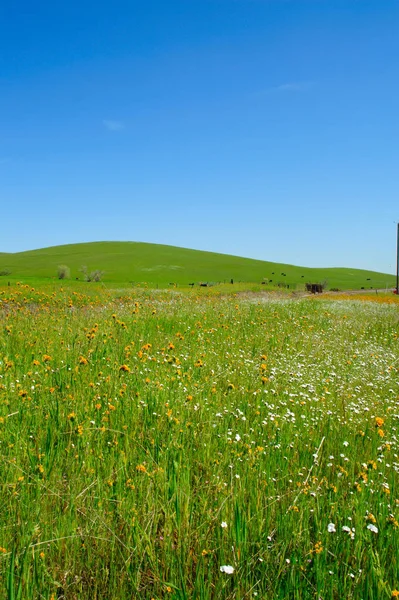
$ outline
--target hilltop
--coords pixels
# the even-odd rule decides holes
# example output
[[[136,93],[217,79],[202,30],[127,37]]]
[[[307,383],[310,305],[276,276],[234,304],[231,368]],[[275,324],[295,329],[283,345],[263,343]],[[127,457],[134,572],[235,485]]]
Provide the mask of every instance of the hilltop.
[[[71,279],[84,279],[80,270],[84,264],[89,271],[98,269],[104,272],[103,281],[113,283],[142,283],[146,282],[150,285],[167,286],[172,283],[179,285],[203,282],[215,283],[222,282],[266,282],[271,285],[284,284],[291,287],[303,286],[305,282],[320,282],[327,281],[328,288],[352,289],[393,287],[395,283],[395,276],[371,271],[347,268],[311,268],[258,260],[224,254],[196,250],[172,246],[138,242],[92,242],[57,246],[16,253],[0,253],[0,273],[4,273],[0,283],[6,279],[47,280],[57,278],[57,269],[59,265],[67,265],[71,273]]]

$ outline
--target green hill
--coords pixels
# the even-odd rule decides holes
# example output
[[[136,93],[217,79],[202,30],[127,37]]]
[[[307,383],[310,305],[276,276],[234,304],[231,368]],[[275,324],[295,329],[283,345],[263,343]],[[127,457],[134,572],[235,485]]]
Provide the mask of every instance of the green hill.
[[[103,281],[113,283],[146,282],[150,285],[168,286],[171,282],[186,286],[190,283],[209,282],[215,283],[220,282],[261,282],[268,279],[272,286],[283,282],[291,287],[302,286],[306,282],[328,282],[328,288],[352,289],[393,287],[395,283],[395,276],[369,271],[346,268],[309,268],[257,260],[228,255],[156,244],[129,242],[97,242],[58,246],[12,254],[0,253],[0,273],[4,274],[0,279],[0,283],[7,279],[22,279],[31,280],[56,278],[58,265],[67,265],[70,269],[72,279],[84,279],[80,270],[84,264],[89,271],[98,269],[104,272]]]

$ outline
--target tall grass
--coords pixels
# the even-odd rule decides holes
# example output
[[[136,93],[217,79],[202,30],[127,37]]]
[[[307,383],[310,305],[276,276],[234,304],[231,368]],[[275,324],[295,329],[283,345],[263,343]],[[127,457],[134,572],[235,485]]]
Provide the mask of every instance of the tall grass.
[[[10,599],[107,599],[146,598],[196,599],[391,598],[399,587],[398,574],[399,469],[398,450],[399,388],[398,305],[355,301],[257,300],[135,290],[133,295],[103,291],[87,296],[80,291],[55,293],[19,287],[6,290],[1,297],[0,364],[0,463],[2,510],[0,514],[0,560],[2,597]]]

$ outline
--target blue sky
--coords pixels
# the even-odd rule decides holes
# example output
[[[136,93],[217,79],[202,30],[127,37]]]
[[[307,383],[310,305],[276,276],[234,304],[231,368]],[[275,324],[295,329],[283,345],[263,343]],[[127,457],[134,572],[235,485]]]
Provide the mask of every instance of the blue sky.
[[[307,266],[347,266],[395,272],[396,226],[399,216],[399,1],[395,0],[117,0],[111,2],[10,0],[0,3],[0,201],[2,220],[0,251],[13,252],[59,244],[103,240],[130,240],[169,244]]]

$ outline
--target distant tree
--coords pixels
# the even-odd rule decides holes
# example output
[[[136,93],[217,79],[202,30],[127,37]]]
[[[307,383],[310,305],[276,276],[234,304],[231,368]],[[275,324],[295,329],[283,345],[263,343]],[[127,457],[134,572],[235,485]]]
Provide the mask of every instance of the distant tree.
[[[58,279],[62,280],[71,278],[70,277],[70,269],[68,266],[64,265],[59,265],[57,269],[57,271]]]
[[[101,281],[102,277],[104,274],[104,272],[100,270],[96,270],[89,272],[86,266],[82,266],[80,270],[80,272],[82,272],[84,279],[87,282],[93,282],[91,281],[97,282]]]
[[[95,270],[91,272],[89,277],[89,281],[93,281],[97,282],[101,281],[103,274],[104,276],[104,271],[99,270]]]

